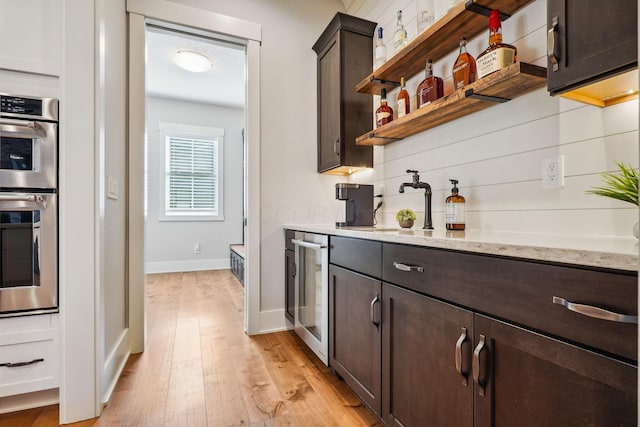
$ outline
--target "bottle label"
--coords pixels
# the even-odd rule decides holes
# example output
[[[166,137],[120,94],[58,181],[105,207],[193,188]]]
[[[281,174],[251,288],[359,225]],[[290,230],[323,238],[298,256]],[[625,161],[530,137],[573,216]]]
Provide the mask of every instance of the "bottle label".
[[[382,111],[384,112],[377,112],[376,114],[376,118],[378,122],[387,118],[391,115],[391,113],[386,111]]]
[[[407,112],[406,111],[406,104],[404,99],[398,99],[397,104],[397,110],[398,118],[405,116]]]
[[[386,60],[386,47],[384,46],[377,46],[375,50],[375,61],[378,62],[385,62]]]
[[[478,79],[482,78],[487,75],[513,64],[514,62],[515,51],[510,48],[499,48],[492,51],[481,57],[477,58],[476,62]]]
[[[465,214],[464,203],[454,203],[448,202],[450,203],[446,203],[445,218],[446,224],[465,224]]]

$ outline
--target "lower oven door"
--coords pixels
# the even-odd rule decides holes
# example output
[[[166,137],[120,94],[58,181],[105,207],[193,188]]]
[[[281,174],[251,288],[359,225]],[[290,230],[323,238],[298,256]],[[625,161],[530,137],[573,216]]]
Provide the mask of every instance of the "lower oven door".
[[[16,193],[2,192],[0,196],[0,317],[43,313],[57,311],[58,301],[57,276],[57,198],[56,194],[36,193]]]
[[[326,364],[328,364],[328,245],[328,236],[306,233],[296,233],[296,238],[292,241],[295,245],[296,258],[295,315],[294,328],[296,332],[316,355]]]

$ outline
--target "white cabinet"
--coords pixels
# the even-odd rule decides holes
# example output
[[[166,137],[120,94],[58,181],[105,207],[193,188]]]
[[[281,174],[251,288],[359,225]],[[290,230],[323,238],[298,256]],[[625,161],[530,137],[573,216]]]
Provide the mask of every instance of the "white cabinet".
[[[0,398],[2,397],[56,388],[59,386],[59,357],[58,314],[31,316],[0,319]]]
[[[4,40],[0,45],[0,69],[4,69],[55,76],[60,76],[62,53],[61,45],[62,33],[61,16],[62,0],[0,0],[0,40]]]

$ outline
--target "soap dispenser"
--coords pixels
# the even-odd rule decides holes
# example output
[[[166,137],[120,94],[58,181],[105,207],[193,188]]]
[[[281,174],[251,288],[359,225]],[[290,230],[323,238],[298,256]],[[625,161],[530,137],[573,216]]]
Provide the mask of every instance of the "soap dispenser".
[[[446,200],[445,209],[446,230],[465,230],[465,199],[458,194],[459,190],[457,187],[458,181],[453,179],[448,180],[453,184],[452,193]]]

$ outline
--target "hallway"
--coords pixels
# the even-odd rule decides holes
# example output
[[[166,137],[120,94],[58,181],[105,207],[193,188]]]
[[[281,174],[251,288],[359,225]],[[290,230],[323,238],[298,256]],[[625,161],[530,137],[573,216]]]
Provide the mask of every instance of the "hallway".
[[[363,426],[380,424],[343,382],[337,379],[292,333],[284,332],[249,337],[243,331],[243,289],[229,270],[204,271],[202,272],[157,274],[147,276],[147,340],[145,353],[131,356],[108,405],[100,418],[70,425],[79,427],[100,426],[173,426],[177,427],[262,426]],[[42,427],[57,426],[58,407],[51,406],[19,413],[0,415],[0,426],[5,427]]]

